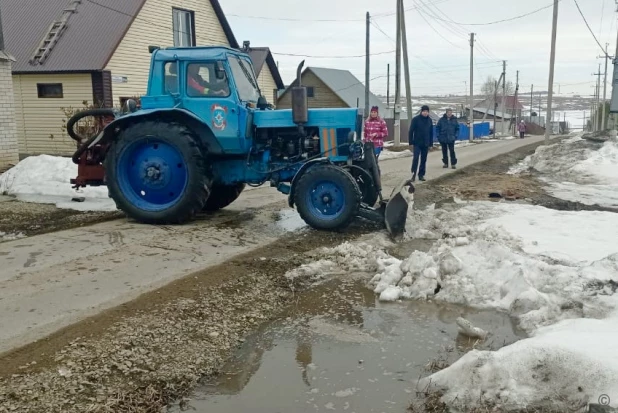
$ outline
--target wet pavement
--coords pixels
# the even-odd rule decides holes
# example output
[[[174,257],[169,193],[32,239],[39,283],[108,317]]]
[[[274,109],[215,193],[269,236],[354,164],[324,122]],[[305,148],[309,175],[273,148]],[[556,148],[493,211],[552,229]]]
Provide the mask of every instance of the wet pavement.
[[[438,305],[426,302],[411,301],[395,303],[380,303],[372,291],[364,286],[364,280],[371,278],[368,274],[354,274],[344,281],[336,280],[303,294],[279,321],[267,325],[241,343],[234,357],[225,365],[217,376],[205,379],[186,407],[192,412],[225,413],[248,411],[257,413],[346,411],[351,412],[404,412],[414,396],[414,389],[418,379],[444,364],[454,361],[471,348],[496,349],[524,337],[507,316],[490,312],[479,312],[459,307]],[[492,334],[482,343],[458,334],[455,321],[461,315]],[[176,406],[169,411],[180,412],[180,407]]]

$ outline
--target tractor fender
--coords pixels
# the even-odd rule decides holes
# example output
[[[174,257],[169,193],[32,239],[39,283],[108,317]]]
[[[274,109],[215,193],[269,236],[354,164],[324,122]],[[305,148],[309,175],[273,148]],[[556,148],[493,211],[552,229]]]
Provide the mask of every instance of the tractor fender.
[[[191,112],[187,110],[179,108],[172,108],[170,109],[152,109],[142,110],[119,117],[105,127],[100,143],[104,143],[113,142],[116,138],[121,130],[131,124],[144,121],[164,121],[178,123],[186,126],[199,137],[202,145],[206,150],[208,154],[219,154],[223,153],[222,147],[216,138],[210,127],[206,124],[198,117]]]
[[[297,172],[294,176],[291,182],[290,187],[290,192],[288,198],[288,203],[291,208],[295,207],[294,206],[294,196],[296,184],[300,178],[307,170],[316,165],[325,164],[329,164],[333,163],[327,157],[324,157],[311,160],[302,165],[302,166]]]

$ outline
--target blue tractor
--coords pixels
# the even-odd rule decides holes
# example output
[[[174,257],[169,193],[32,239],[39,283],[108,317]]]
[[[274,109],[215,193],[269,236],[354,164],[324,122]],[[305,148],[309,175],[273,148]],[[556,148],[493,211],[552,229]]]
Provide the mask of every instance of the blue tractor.
[[[411,194],[413,187],[408,181],[396,188],[390,201],[382,200],[380,173],[372,144],[361,142],[362,119],[357,109],[308,109],[307,90],[300,82],[303,63],[299,64],[297,81],[291,90],[292,110],[274,110],[262,95],[249,56],[243,51],[221,47],[163,48],[150,46],[151,62],[147,93],[140,98],[141,107],[133,100],[128,100],[120,114],[108,108],[79,112],[67,124],[69,134],[80,143],[72,160],[79,165],[78,177],[70,181],[77,187],[89,185],[106,185],[118,208],[139,222],[155,224],[185,223],[202,211],[216,211],[234,202],[246,186],[259,186],[267,182],[288,196],[290,207],[295,207],[304,221],[313,228],[324,230],[343,229],[358,216],[383,223],[394,236],[403,231],[408,204],[403,195],[405,186]],[[101,131],[87,139],[79,135],[75,126],[86,116],[108,117]]]

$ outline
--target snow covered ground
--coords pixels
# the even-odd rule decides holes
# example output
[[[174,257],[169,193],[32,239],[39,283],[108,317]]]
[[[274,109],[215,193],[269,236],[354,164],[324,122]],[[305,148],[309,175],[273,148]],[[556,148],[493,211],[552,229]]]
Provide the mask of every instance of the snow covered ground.
[[[434,243],[428,252],[415,251],[403,261],[386,253],[387,239],[379,236],[320,252],[321,259],[287,274],[291,279],[301,276],[316,283],[335,275],[363,277],[368,280],[368,286],[384,301],[407,299],[430,300],[507,313],[530,337],[496,351],[472,351],[450,367],[421,380],[418,387],[435,386],[444,392],[443,400],[455,408],[477,406],[482,400],[509,408],[550,405],[556,409],[566,411],[582,411],[587,403],[595,403],[602,394],[618,395],[618,353],[614,350],[618,339],[618,245],[615,241],[618,230],[618,214],[608,212],[560,211],[524,204],[501,202],[457,202],[438,209],[410,210],[406,237],[428,239]]]
[[[557,197],[590,205],[596,204],[607,207],[618,207],[618,141],[610,140],[602,144],[588,141],[577,136],[561,142],[547,146],[540,146],[533,155],[526,157],[522,162],[511,169],[509,173],[515,174],[525,172],[532,169],[542,173],[544,179],[549,185],[550,192]]]
[[[83,188],[77,191],[71,187],[70,179],[77,177],[77,167],[70,158],[45,155],[39,155],[26,158],[0,176],[0,194],[15,196],[20,200],[30,202],[55,204],[59,208],[73,209],[84,211],[116,211],[115,202],[108,197],[107,187],[91,187]],[[72,197],[85,197],[85,202],[73,202]]]

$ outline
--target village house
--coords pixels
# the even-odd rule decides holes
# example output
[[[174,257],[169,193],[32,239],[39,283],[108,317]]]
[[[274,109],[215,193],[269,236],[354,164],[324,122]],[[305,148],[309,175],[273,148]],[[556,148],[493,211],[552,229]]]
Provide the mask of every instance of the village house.
[[[364,113],[365,99],[365,88],[363,83],[347,70],[343,70],[327,68],[306,67],[301,75],[301,81],[303,86],[307,87],[308,103],[309,108],[360,108],[360,113]],[[280,92],[277,107],[282,109],[291,108],[291,93],[288,92],[296,82],[293,82],[291,86]],[[385,114],[385,105],[377,96],[370,92],[369,95],[369,107],[378,106],[381,113]]]
[[[4,38],[3,33],[1,11],[0,12],[0,173],[18,162],[18,153],[14,98],[12,78],[12,65],[15,59],[4,50]]]
[[[235,48],[240,48],[218,0],[1,0],[6,48],[16,59],[12,67],[12,74],[19,153],[21,157],[38,154],[68,155],[74,151],[75,145],[62,128],[67,119],[61,108],[77,110],[84,108],[84,102],[105,107],[119,106],[129,98],[136,97],[146,92],[150,61],[148,46],[153,45],[164,47],[174,46],[219,45]],[[268,48],[257,48],[248,52],[257,59],[256,70],[262,92],[269,102],[275,104],[275,89],[283,89],[283,82]]]

